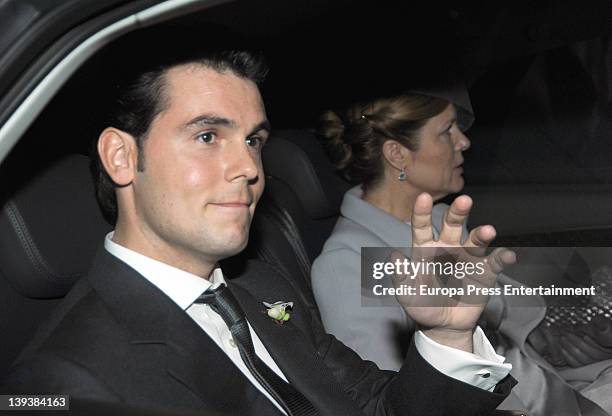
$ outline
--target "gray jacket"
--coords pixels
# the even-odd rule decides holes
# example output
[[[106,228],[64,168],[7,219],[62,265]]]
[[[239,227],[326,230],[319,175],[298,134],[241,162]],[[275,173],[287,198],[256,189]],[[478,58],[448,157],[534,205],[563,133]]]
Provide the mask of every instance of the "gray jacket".
[[[312,285],[326,330],[331,333],[366,359],[373,361],[382,369],[396,370],[400,368],[411,339],[412,322],[399,304],[388,305],[383,298],[362,297],[362,287],[360,279],[361,247],[407,247],[405,255],[410,256],[409,248],[412,244],[410,225],[400,221],[386,212],[361,199],[362,189],[358,185],[345,194],[341,207],[341,215],[331,235],[324,245],[322,252],[312,266]],[[432,221],[437,235],[444,213],[448,207],[444,204],[434,205]]]

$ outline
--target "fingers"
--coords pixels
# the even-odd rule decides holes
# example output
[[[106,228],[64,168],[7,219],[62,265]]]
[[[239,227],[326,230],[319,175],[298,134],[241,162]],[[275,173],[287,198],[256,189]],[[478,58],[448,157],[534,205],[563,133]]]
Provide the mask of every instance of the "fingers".
[[[492,272],[497,274],[501,272],[506,266],[516,263],[516,254],[512,251],[506,248],[496,248],[486,259]]]
[[[597,343],[603,347],[612,347],[612,324],[609,319],[605,318],[600,315],[594,317],[591,325],[592,329],[590,334]]]
[[[427,243],[433,240],[432,214],[433,202],[431,195],[426,193],[422,193],[417,198],[413,210],[411,222],[412,224],[412,237],[413,245],[419,246]]]
[[[468,252],[472,255],[480,257],[484,256],[487,248],[490,243],[495,237],[496,233],[494,228],[489,225],[484,226],[480,226],[472,230],[468,236],[464,246]]]
[[[391,276],[393,281],[396,286],[410,281],[409,276],[405,274],[399,273],[395,273]],[[389,257],[390,261],[393,263],[399,262],[402,263],[406,258],[401,252],[397,251],[393,251]]]
[[[546,339],[549,355],[549,360],[553,365],[558,366],[566,365],[567,364],[558,342],[552,332],[549,327],[541,327],[542,333]]]
[[[583,349],[584,345],[577,345],[576,338],[575,340],[570,337],[574,334],[565,334],[559,338],[560,348],[565,360],[569,366],[574,368],[582,366],[590,363],[594,361]],[[581,341],[579,338],[577,341]]]
[[[590,364],[596,362],[612,358],[612,350],[607,350],[601,347],[594,341],[587,336],[582,337],[569,331],[565,331],[561,334],[559,328],[540,327],[530,334],[529,341],[540,354],[544,354],[540,347],[544,344],[549,354],[549,361],[556,366],[562,366],[567,365],[574,368]],[[539,337],[544,335],[544,341]]]
[[[461,195],[455,199],[446,213],[442,222],[439,241],[450,246],[454,246],[460,244],[464,226],[466,222],[473,203],[471,198],[466,195]]]
[[[546,352],[547,348],[547,343],[546,339],[540,330],[536,328],[529,334],[528,339],[529,343],[533,346],[536,351],[542,355]]]
[[[611,351],[606,351],[595,345],[597,345],[594,341],[590,340],[592,343],[588,342],[589,337],[585,335],[584,339],[572,333],[568,333],[562,338],[562,342],[570,343],[576,346],[583,354],[579,360],[586,364],[607,359],[612,357]]]
[[[568,366],[574,368],[580,367],[584,365],[583,363],[576,358],[562,346],[561,345],[560,349],[563,355],[565,361]]]

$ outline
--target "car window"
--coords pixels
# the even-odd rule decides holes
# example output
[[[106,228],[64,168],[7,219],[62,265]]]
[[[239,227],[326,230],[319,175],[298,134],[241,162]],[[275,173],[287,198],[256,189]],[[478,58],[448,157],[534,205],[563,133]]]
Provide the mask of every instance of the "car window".
[[[475,84],[471,91],[478,122],[470,133],[474,143],[467,156],[468,182],[472,184],[604,184],[612,182],[612,118],[609,80],[612,73],[612,51],[609,37],[605,35],[588,41],[576,42],[490,68]]]

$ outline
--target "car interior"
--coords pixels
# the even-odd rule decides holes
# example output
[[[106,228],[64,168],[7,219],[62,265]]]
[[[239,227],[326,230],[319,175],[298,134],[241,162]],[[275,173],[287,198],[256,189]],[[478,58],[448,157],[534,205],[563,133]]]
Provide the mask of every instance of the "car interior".
[[[406,91],[456,68],[469,90],[477,121],[468,132],[473,146],[466,154],[464,192],[476,201],[468,225],[494,224],[498,232],[495,245],[519,247],[559,247],[552,259],[561,252],[572,256],[572,263],[558,262],[558,279],[581,279],[584,274],[610,263],[609,250],[596,255],[582,247],[612,247],[612,46],[610,42],[609,7],[604,1],[566,1],[527,6],[489,3],[418,5],[387,1],[362,3],[346,1],[261,1],[221,3],[186,15],[173,17],[154,25],[156,29],[167,27],[169,43],[174,25],[192,25],[205,44],[207,30],[222,25],[244,37],[266,55],[272,69],[262,91],[274,133],[262,152],[267,185],[253,220],[248,247],[241,254],[223,261],[224,272],[230,277],[239,273],[246,259],[261,259],[273,265],[300,293],[314,320],[321,320],[310,284],[310,267],[335,225],[344,192],[353,186],[336,173],[314,131],[319,115],[327,109],[342,108],[353,101]],[[104,126],[105,109],[113,104],[109,72],[138,58],[138,51],[123,51],[131,38],[148,28],[122,35],[97,51],[78,68],[30,125],[0,166],[0,331],[1,337],[0,374],[4,373],[73,284],[84,274],[111,225],[105,221],[96,202],[90,172],[90,148]],[[535,277],[520,273],[525,282]],[[155,48],[155,44],[142,44],[142,48]]]

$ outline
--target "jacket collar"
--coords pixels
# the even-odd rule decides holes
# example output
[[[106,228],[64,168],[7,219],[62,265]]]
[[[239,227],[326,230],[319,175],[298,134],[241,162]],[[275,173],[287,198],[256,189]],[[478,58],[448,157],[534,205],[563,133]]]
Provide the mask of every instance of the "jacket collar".
[[[137,272],[158,288],[179,306],[181,309],[186,310],[195,300],[198,296],[213,285],[224,283],[223,274],[218,266],[212,271],[208,280],[170,265],[146,256],[121,245],[111,240],[115,232],[111,232],[105,237],[104,246],[107,251],[115,257],[128,265]]]
[[[105,247],[100,247],[94,260],[92,268],[87,277],[93,287],[111,311],[114,317],[126,330],[132,342],[164,342],[167,334],[168,318],[174,310],[180,311],[179,307],[157,287],[141,276],[131,267],[106,251]]]
[[[363,192],[361,186],[361,184],[352,188],[345,193],[340,210],[342,215],[369,230],[377,236],[389,247],[410,247],[412,244],[412,239],[411,226],[399,220],[380,208],[378,208],[362,199]],[[434,206],[432,214],[432,220],[436,239],[439,233],[439,228],[445,208],[443,204],[439,204]]]

